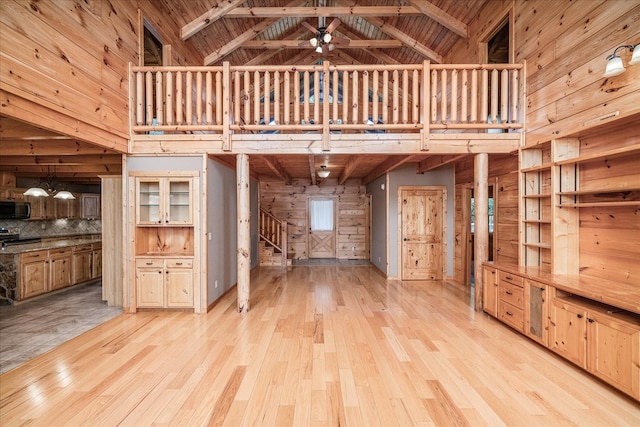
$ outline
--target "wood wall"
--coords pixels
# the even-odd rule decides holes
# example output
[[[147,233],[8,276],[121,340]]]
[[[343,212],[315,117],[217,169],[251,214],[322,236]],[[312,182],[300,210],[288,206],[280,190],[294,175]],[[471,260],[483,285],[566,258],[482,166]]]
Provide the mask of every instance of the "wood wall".
[[[287,186],[278,181],[260,181],[260,207],[267,210],[278,218],[288,222],[288,243],[289,257],[295,259],[308,259],[308,242],[309,218],[308,214],[309,198],[315,196],[324,196],[337,197],[337,248],[336,256],[340,259],[369,259],[369,199],[366,194],[366,187],[361,185],[347,183],[343,185],[311,185],[309,181],[299,180]]]
[[[494,184],[494,197],[496,201],[494,205],[494,243],[496,256],[494,262],[518,264],[518,160],[516,155],[491,155],[489,159],[489,185]],[[464,249],[465,241],[464,234],[463,210],[467,201],[463,199],[464,188],[473,188],[473,170],[474,166],[473,157],[470,157],[456,164],[455,185],[454,266],[454,280],[463,283],[465,275],[464,270],[465,253]]]
[[[116,7],[108,0],[86,0],[82,1],[64,0],[48,1],[4,0],[0,2],[0,31],[2,38],[0,49],[2,64],[0,68],[1,96],[4,114],[35,125],[122,152],[126,152],[129,138],[128,97],[128,63],[138,64],[141,23],[138,7],[144,10],[146,19],[152,24],[164,43],[172,45],[171,54],[173,63],[184,64],[202,63],[202,58],[179,38],[179,29],[160,2],[145,0],[117,2]]]

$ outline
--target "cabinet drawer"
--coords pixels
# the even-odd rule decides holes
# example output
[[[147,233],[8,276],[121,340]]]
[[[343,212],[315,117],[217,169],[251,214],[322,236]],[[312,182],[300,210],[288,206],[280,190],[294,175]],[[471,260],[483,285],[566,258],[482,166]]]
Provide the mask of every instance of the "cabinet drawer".
[[[523,310],[508,303],[502,300],[499,300],[498,305],[498,318],[505,323],[511,326],[521,332],[525,331],[524,330],[524,315]]]
[[[502,271],[500,271],[499,274],[499,282],[502,283],[508,283],[522,288],[523,286],[523,277]]]
[[[37,251],[24,253],[20,254],[20,260],[23,262],[27,262],[35,260],[47,260],[48,258],[48,252],[47,250],[43,250],[41,251]]]
[[[524,298],[524,289],[520,287],[514,285],[507,282],[501,282],[499,285],[499,299],[503,301],[507,302],[521,309],[525,308],[523,304]]]
[[[74,246],[73,251],[75,252],[90,251],[92,250],[92,246],[91,244],[88,244],[84,245]]]
[[[73,253],[71,248],[59,248],[57,249],[50,249],[49,251],[49,255],[52,256],[69,256]]]
[[[149,268],[153,267],[162,268],[164,267],[164,264],[163,259],[146,258],[144,259],[137,259],[136,262],[136,267],[139,268],[145,268],[145,267]]]
[[[166,262],[166,267],[169,268],[192,268],[193,266],[193,260],[191,259],[167,259]]]

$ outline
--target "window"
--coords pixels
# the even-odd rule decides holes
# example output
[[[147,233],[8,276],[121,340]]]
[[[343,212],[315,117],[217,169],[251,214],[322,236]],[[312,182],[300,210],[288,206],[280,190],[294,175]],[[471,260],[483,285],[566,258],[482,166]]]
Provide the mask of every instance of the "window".
[[[310,225],[311,231],[333,231],[334,227],[334,215],[333,200],[310,200]]]

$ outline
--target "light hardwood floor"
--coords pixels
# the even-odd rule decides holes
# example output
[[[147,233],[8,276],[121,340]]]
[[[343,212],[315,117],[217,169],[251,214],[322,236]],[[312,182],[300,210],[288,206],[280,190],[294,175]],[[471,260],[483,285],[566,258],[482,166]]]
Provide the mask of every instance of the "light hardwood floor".
[[[0,377],[0,425],[116,425],[133,426],[156,425],[339,425],[394,426],[398,425],[545,426],[565,425],[594,426],[640,426],[640,406],[611,388],[470,306],[472,295],[446,282],[418,282],[388,285],[372,267],[345,265],[257,269],[252,276],[251,312],[243,316],[236,313],[235,291],[229,293],[206,315],[177,312],[123,314]]]

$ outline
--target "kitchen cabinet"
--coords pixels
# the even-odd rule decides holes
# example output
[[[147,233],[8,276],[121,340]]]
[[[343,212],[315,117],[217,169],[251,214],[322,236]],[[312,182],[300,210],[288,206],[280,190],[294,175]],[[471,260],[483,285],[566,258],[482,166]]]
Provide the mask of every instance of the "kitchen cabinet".
[[[86,244],[73,247],[73,284],[81,283],[92,279],[92,273],[91,266],[93,257],[92,252],[92,244]]]
[[[136,179],[136,192],[137,196],[136,213],[136,225],[170,226],[175,225],[193,225],[192,191],[193,181],[190,177],[183,178],[163,177],[141,177]]]
[[[193,289],[194,281],[193,260],[186,258],[170,258],[166,259],[154,258],[138,258],[136,262],[136,290],[137,306],[143,308],[190,308],[194,306]]]
[[[101,214],[100,199],[100,194],[83,193],[80,197],[81,211],[81,218],[86,219],[95,219],[100,218]]]
[[[33,220],[51,219],[55,219],[55,204],[54,200],[51,196],[45,197],[24,196],[26,201],[30,203],[31,209],[30,219]]]
[[[92,246],[92,250],[91,254],[92,258],[91,265],[91,279],[95,279],[102,276],[102,243],[94,243]]]
[[[524,332],[524,300],[523,277],[504,271],[498,271],[498,318],[502,321],[520,332]]]
[[[55,217],[58,219],[72,219],[79,218],[80,216],[78,199],[79,195],[74,195],[77,199],[53,199],[55,206]]]
[[[49,275],[48,268],[49,263],[47,250],[37,251],[20,254],[20,274],[19,289],[20,287],[19,299],[25,299],[48,292],[48,279]]]
[[[59,249],[53,249],[49,250],[49,264],[50,282],[49,291],[60,289],[72,285],[72,248],[61,248]]]
[[[497,318],[498,296],[498,276],[496,268],[485,265],[483,268],[484,282],[483,293],[483,308],[485,312]]]
[[[549,327],[550,336],[549,341],[549,348],[582,368],[586,369],[586,312],[584,308],[569,303],[565,300],[560,298],[554,298],[551,304],[551,308]]]
[[[548,339],[548,290],[547,285],[537,281],[525,279],[524,283],[525,299],[525,334],[530,338],[547,347]]]

